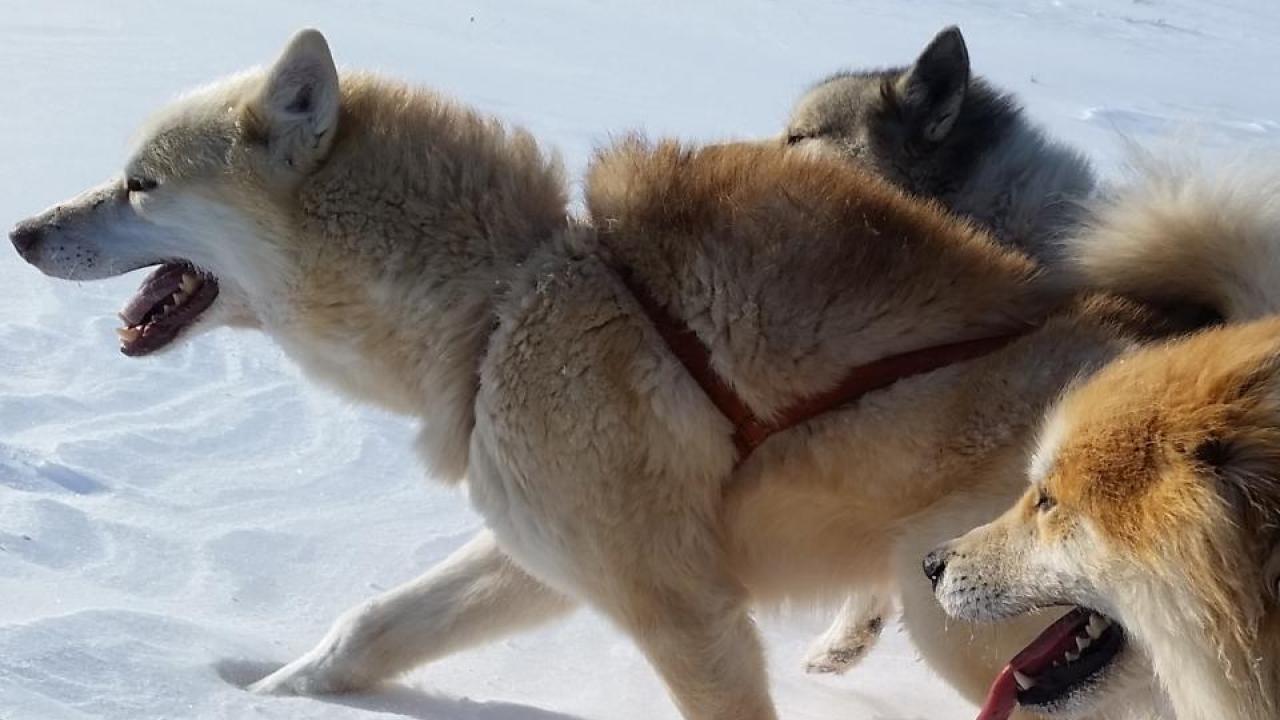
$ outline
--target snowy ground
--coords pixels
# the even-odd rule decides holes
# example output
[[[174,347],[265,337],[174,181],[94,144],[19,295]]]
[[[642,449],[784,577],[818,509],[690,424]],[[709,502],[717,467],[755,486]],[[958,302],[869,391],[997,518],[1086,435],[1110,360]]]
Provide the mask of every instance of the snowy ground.
[[[341,609],[413,576],[463,542],[478,525],[460,496],[424,481],[410,456],[406,423],[345,404],[310,385],[260,336],[222,331],[155,361],[128,360],[115,351],[114,314],[137,278],[76,286],[46,279],[0,247],[0,720],[407,717],[435,720],[565,720],[571,718],[674,718],[676,714],[652,673],[627,641],[586,611],[566,623],[442,661],[377,695],[322,700],[254,698],[233,685],[309,648]],[[325,29],[340,61],[431,84],[529,127],[580,169],[592,146],[630,128],[706,139],[774,133],[803,86],[836,68],[905,63],[944,23],[961,23],[977,70],[1020,94],[1033,115],[1112,170],[1124,135],[1144,142],[1171,134],[1214,151],[1280,144],[1280,93],[1275,92],[1280,5],[1273,0],[987,0],[896,3],[829,0],[658,1],[563,0],[436,2],[236,0],[187,8],[168,0],[0,2],[0,70],[7,96],[0,106],[0,224],[19,219],[119,170],[131,130],[150,109],[190,84],[271,58],[290,31],[307,24]],[[962,720],[974,712],[918,664],[906,640],[892,631],[871,660],[845,679],[813,679],[799,672],[800,651],[818,625],[812,618],[766,618],[774,681],[783,717],[882,720]]]

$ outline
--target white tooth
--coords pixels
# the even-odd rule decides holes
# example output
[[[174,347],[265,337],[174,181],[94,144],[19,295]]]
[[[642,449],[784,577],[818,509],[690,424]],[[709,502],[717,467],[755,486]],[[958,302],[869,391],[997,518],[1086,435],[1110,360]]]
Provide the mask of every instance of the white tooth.
[[[1082,652],[1090,646],[1091,640],[1085,637],[1076,637],[1075,639],[1078,650]]]
[[[172,295],[171,298],[174,301],[175,305],[180,305],[187,299],[187,295],[181,292],[177,292]]]
[[[188,294],[193,294],[195,290],[200,286],[200,280],[190,273],[184,273],[181,280],[181,287],[182,291]]]
[[[1090,637],[1095,640],[1099,638],[1109,625],[1108,621],[1096,614],[1091,616],[1087,628],[1087,632]]]
[[[137,339],[140,334],[140,331],[134,328],[117,328],[116,331],[121,340],[127,342],[131,342]]]
[[[1032,678],[1018,671],[1014,671],[1014,678],[1019,688],[1024,691],[1036,685],[1036,681]]]
[[[1065,656],[1066,662],[1071,663],[1077,661],[1080,657],[1079,653],[1072,652],[1068,652]]]

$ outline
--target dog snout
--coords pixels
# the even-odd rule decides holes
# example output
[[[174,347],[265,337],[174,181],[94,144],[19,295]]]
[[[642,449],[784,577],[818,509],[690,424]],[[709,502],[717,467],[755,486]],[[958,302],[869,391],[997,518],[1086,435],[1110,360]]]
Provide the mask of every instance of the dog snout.
[[[925,555],[922,565],[925,576],[929,579],[934,590],[936,590],[945,573],[947,565],[951,555],[951,551],[945,547],[936,548]]]
[[[21,257],[28,262],[33,262],[41,239],[43,234],[41,225],[31,221],[26,221],[16,226],[10,233],[10,240]]]

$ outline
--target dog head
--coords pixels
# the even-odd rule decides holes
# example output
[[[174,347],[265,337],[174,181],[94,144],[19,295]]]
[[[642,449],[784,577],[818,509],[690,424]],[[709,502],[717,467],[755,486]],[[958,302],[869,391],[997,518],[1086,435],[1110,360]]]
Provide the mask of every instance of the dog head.
[[[955,26],[940,31],[911,67],[839,73],[817,84],[802,97],[794,109],[784,135],[788,144],[834,153],[858,161],[911,193],[939,198],[954,190],[972,169],[982,153],[990,152],[1009,131],[1019,112],[1013,101],[970,73],[969,57],[962,34]]]
[[[1003,517],[931,552],[924,565],[943,607],[953,616],[975,620],[998,620],[1042,607],[1065,605],[1077,608],[1014,659],[993,690],[989,710],[1015,699],[1026,708],[1048,716],[1070,717],[1122,704],[1118,699],[1149,666],[1181,719],[1274,717],[1280,621],[1277,586],[1280,575],[1280,351],[1280,323],[1274,320],[1222,329],[1123,357],[1066,395],[1051,414],[1031,464],[1031,488]]]
[[[140,268],[158,266],[122,311],[121,348],[126,355],[146,355],[172,346],[177,339],[217,325],[260,325],[275,308],[274,297],[289,286],[286,242],[290,213],[290,190],[323,161],[336,135],[339,111],[338,76],[324,37],[311,30],[296,34],[272,68],[241,74],[183,97],[148,122],[123,170],[106,182],[18,224],[10,238],[22,257],[48,275],[71,280],[92,280],[118,275]]]

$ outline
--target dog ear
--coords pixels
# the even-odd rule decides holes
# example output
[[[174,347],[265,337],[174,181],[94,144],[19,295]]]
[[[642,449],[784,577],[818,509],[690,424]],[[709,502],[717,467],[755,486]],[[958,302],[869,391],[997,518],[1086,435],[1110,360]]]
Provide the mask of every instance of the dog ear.
[[[939,142],[949,134],[957,119],[968,89],[970,76],[970,63],[964,39],[958,27],[950,26],[938,33],[921,54],[912,67],[907,70],[898,81],[895,88],[898,101],[918,125],[921,138],[930,142]]]
[[[1280,538],[1276,538],[1270,548],[1269,555],[1263,567],[1263,576],[1266,588],[1269,593],[1269,598],[1274,602],[1280,602]]]
[[[328,45],[323,35],[315,29],[304,29],[293,36],[279,58],[268,72],[257,106],[264,127],[265,141],[273,160],[298,172],[305,173],[315,168],[325,157],[336,133],[340,102],[338,74]]]
[[[1236,438],[1228,441],[1217,437],[1206,438],[1193,450],[1193,457],[1202,469],[1209,471],[1215,479],[1218,492],[1227,504],[1234,524],[1253,537],[1253,546],[1260,549],[1259,558],[1262,564],[1262,577],[1268,597],[1280,602],[1280,519],[1280,459],[1274,451],[1274,438],[1269,432],[1266,438]]]

